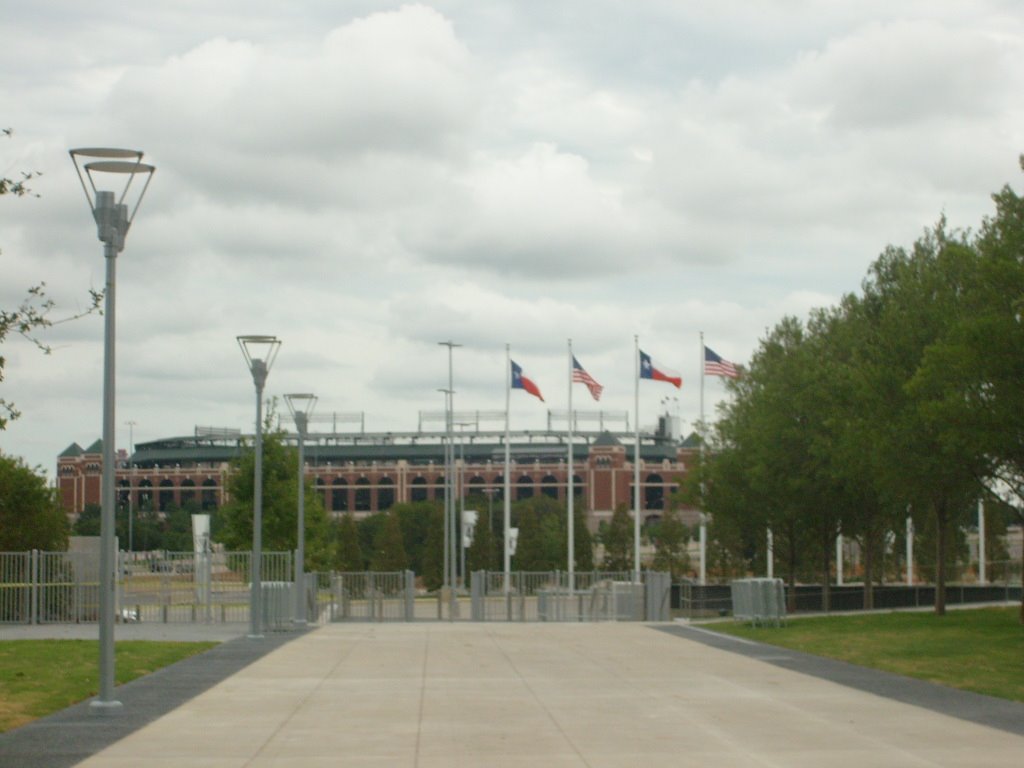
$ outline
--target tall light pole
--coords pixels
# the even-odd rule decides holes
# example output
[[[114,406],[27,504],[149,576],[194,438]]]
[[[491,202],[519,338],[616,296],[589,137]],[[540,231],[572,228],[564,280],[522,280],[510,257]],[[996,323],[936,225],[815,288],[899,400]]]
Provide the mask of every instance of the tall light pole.
[[[314,410],[317,400],[316,395],[305,393],[303,394],[285,394],[284,398],[295,423],[298,435],[298,497],[297,520],[297,547],[295,565],[295,613],[294,624],[302,626],[307,624],[304,578],[305,531],[304,488],[304,445],[306,438],[309,418]]]
[[[446,448],[445,452],[446,472],[446,556],[449,565],[450,605],[449,619],[453,620],[456,603],[455,596],[455,576],[457,569],[455,511],[453,463],[454,463],[453,423],[454,403],[453,374],[453,349],[462,346],[450,340],[437,343],[448,348],[448,384],[446,402]]]
[[[250,567],[250,639],[262,639],[262,594],[261,575],[262,541],[262,398],[267,376],[282,343],[275,336],[261,335],[247,335],[236,337],[254,381],[256,392],[255,452],[253,508],[253,543]]]
[[[116,257],[123,249],[126,236],[155,170],[154,166],[142,163],[143,152],[134,150],[103,148],[82,148],[69,151],[97,228],[98,238],[103,243],[106,264],[104,349],[103,420],[102,438],[103,464],[101,487],[101,533],[99,617],[99,695],[90,703],[90,711],[97,714],[113,714],[122,710],[122,703],[114,698],[115,663],[114,654],[114,623],[116,578],[115,525],[115,357]],[[125,178],[119,199],[113,191],[96,189],[96,179],[110,179],[109,173]],[[129,214],[129,205],[125,202],[136,176],[145,176],[145,181]]]
[[[467,587],[465,562],[466,552],[465,537],[463,529],[465,525],[465,475],[464,440],[464,427],[471,426],[476,422],[458,422],[459,432],[459,458],[457,475],[457,494],[459,501],[459,526],[457,532],[459,536],[460,570],[463,588]]]
[[[134,451],[133,429],[137,422],[133,420],[129,420],[124,423],[129,427],[129,458],[128,462],[129,468],[129,486],[127,512],[128,512],[128,549],[129,553],[134,552],[133,539],[133,515],[132,492],[132,485],[134,478],[134,473],[132,470],[132,458]]]

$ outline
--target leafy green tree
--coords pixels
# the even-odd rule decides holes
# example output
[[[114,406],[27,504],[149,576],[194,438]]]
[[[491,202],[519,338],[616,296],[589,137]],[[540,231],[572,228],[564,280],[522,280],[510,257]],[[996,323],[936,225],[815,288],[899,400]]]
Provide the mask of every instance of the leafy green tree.
[[[264,551],[294,551],[297,544],[298,457],[297,448],[285,445],[283,432],[267,430],[263,437],[263,452],[262,539]],[[221,523],[215,537],[230,550],[243,551],[251,549],[255,468],[255,451],[248,447],[234,463],[229,482],[230,501],[220,509]],[[331,558],[331,532],[320,494],[316,493],[312,482],[306,479],[304,514],[306,533],[305,551],[307,571],[328,570]],[[267,419],[268,427],[272,422],[271,412]]]
[[[582,500],[575,504],[573,538],[575,569],[578,572],[594,570],[594,540],[586,522],[586,512]]]
[[[652,533],[655,548],[655,552],[652,564],[654,570],[669,572],[675,580],[685,575],[690,569],[689,557],[687,548],[687,544],[690,537],[688,528],[680,519],[675,509],[671,507],[665,511],[660,522]]]
[[[87,503],[79,514],[72,527],[72,533],[77,536],[99,536],[100,534],[102,507],[98,504],[92,503]]]
[[[398,515],[403,536],[403,543],[408,560],[408,568],[416,573],[422,573],[426,546],[432,516],[436,510],[442,508],[440,501],[423,501],[422,502],[400,503],[393,506],[390,511]]]
[[[425,586],[428,590],[436,590],[441,588],[444,582],[444,515],[441,507],[437,506],[431,513],[422,560],[423,568],[421,575]]]
[[[374,543],[373,556],[371,560],[371,570],[385,572],[404,571],[408,566],[408,560],[404,546],[403,535],[398,513],[390,512],[383,516],[383,524],[378,531]]]
[[[69,527],[68,522],[54,490],[47,487],[45,477],[25,464],[21,458],[13,457],[0,453],[0,551],[24,551],[35,549],[54,551],[66,550]]]
[[[964,308],[963,301],[978,265],[975,251],[961,234],[948,232],[943,219],[919,239],[910,252],[890,247],[875,263],[864,286],[865,300],[876,304],[877,342],[865,368],[879,390],[885,394],[884,409],[875,414],[878,442],[875,453],[877,477],[889,497],[910,506],[919,529],[933,524],[935,535],[935,613],[945,613],[946,559],[951,531],[963,521],[963,513],[981,492],[980,478],[987,476],[988,457],[978,451],[974,431],[949,424],[948,402],[964,396],[958,385],[926,374],[928,352],[947,337]]]
[[[192,515],[201,513],[199,505],[196,501],[189,501],[180,506],[172,505],[166,511],[163,523],[163,539],[161,548],[174,552],[193,551],[194,545]]]
[[[490,571],[499,570],[502,566],[498,561],[499,550],[497,541],[493,531],[485,515],[481,515],[478,519],[475,527],[473,540],[466,554],[467,571],[470,573],[480,570]]]
[[[366,516],[357,522],[360,548],[364,555],[364,569],[372,569],[373,556],[380,533],[384,526],[387,513],[379,512]]]
[[[609,571],[628,571],[633,569],[633,549],[634,535],[632,518],[624,503],[618,505],[613,512],[611,520],[600,538],[604,548],[604,556],[602,567]]]
[[[333,569],[343,572],[358,572],[365,569],[365,560],[360,546],[358,529],[352,513],[346,512],[340,518],[336,532],[335,555],[333,562]]]
[[[41,282],[29,288],[18,307],[11,309],[0,308],[0,345],[12,333],[20,336],[37,347],[45,354],[50,354],[52,349],[41,341],[40,333],[55,324],[70,321],[98,311],[103,297],[102,292],[90,291],[90,305],[85,311],[59,320],[53,320],[50,315],[56,304],[46,294],[45,283]],[[15,180],[0,176],[0,196],[11,195],[19,197],[32,194],[28,182],[40,174],[30,172],[21,174],[21,179]],[[19,417],[20,413],[11,402],[0,397],[0,431],[4,430],[8,422]],[[4,381],[5,358],[0,354],[0,383]],[[12,134],[11,128],[3,129],[3,134],[9,138]]]
[[[567,566],[567,536],[565,528],[565,508],[557,500],[545,495],[541,495],[516,502],[513,509],[513,518],[519,529],[519,533],[513,567],[518,570],[533,571],[565,570]]]

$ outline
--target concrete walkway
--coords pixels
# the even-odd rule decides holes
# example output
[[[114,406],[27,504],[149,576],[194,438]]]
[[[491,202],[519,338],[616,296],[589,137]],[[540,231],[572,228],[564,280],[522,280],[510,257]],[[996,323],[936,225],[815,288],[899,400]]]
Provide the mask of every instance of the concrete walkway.
[[[324,766],[609,766],[695,766],[880,767],[889,766],[1018,766],[1024,754],[1024,735],[962,719],[779,666],[771,656],[792,659],[789,652],[759,646],[762,656],[738,654],[702,641],[699,634],[687,628],[623,623],[593,624],[416,624],[334,625],[310,631],[280,645],[199,695],[86,759],[81,766],[169,768]],[[9,750],[0,738],[0,765],[22,765]],[[246,649],[261,642],[242,639],[221,646]],[[104,727],[94,719],[78,727]]]

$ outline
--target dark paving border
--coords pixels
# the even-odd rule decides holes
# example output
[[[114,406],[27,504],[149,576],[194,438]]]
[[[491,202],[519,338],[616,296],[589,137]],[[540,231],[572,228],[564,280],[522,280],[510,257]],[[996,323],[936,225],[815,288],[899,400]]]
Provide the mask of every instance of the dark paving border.
[[[1018,735],[1024,736],[1024,703],[974,693],[788,649],[716,633],[710,630],[684,625],[662,626],[652,628],[685,638],[711,647],[768,663],[792,671],[824,679],[856,689]]]
[[[269,632],[260,641],[242,637],[222,643],[206,652],[188,658],[116,688],[116,697],[124,705],[120,713],[106,716],[94,714],[90,709],[88,700],[0,735],[0,765],[21,768],[69,768],[176,708],[274,650],[302,635],[305,631]]]

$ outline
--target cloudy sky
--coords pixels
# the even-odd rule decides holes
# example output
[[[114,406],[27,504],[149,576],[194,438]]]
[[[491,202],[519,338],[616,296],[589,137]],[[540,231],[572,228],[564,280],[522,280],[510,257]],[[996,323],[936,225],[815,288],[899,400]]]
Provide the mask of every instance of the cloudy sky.
[[[0,0],[5,25],[0,58],[0,123],[14,134],[0,141],[0,176],[39,171],[32,198],[0,199],[0,306],[14,307],[28,286],[45,281],[61,315],[75,311],[105,282],[102,249],[67,152],[70,147],[107,146],[141,149],[158,169],[117,265],[118,447],[128,447],[130,420],[136,442],[192,433],[196,424],[252,430],[255,391],[234,337],[273,333],[284,341],[266,393],[315,392],[319,414],[364,412],[368,430],[415,430],[419,412],[442,409],[448,354],[436,342],[453,339],[457,410],[504,408],[505,347],[545,393],[547,405],[513,392],[513,428],[542,428],[548,407],[567,407],[566,342],[606,391],[599,406],[577,385],[574,406],[625,413],[633,410],[634,343],[685,378],[683,390],[645,381],[641,387],[640,424],[651,424],[663,407],[679,413],[688,432],[700,414],[700,336],[727,360],[746,362],[768,326],[856,290],[869,265],[887,244],[908,245],[943,213],[955,227],[975,227],[991,209],[990,194],[1006,184],[1021,187],[1017,158],[1024,148],[1024,8],[1018,0],[812,2],[808,0],[620,0],[387,2],[310,0],[152,0],[146,3]],[[92,316],[48,331],[49,357],[19,339],[7,338],[3,396],[24,413],[0,435],[0,448],[53,471],[57,454],[73,441],[86,446],[101,434],[103,320]],[[705,394],[708,416],[725,390],[709,378]]]

